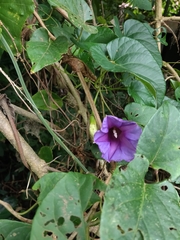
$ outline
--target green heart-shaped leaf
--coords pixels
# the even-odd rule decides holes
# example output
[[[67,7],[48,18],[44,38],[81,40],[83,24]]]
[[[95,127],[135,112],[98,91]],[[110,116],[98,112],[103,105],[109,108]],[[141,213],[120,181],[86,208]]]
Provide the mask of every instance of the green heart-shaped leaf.
[[[54,63],[60,59],[62,55],[63,54],[67,52],[68,48],[68,41],[66,37],[61,36],[59,37],[54,41],[50,39],[46,30],[42,28],[38,28],[33,34],[30,40],[27,44],[27,52],[31,61],[33,65],[31,71],[33,73],[34,73],[46,66]]]
[[[161,70],[149,51],[138,41],[127,37],[121,37],[123,38],[118,38],[110,42],[106,46],[106,52],[101,45],[94,46],[90,48],[90,50],[92,55],[95,60],[100,66],[109,71],[116,72],[128,72],[134,75],[137,79],[137,80],[141,81],[151,94],[155,101],[154,105],[160,105],[164,97],[165,91],[165,82]]]

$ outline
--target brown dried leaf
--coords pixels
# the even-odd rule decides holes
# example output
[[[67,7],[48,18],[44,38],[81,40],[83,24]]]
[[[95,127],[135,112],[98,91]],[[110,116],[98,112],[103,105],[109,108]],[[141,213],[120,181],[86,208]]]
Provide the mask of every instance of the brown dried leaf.
[[[73,71],[77,72],[81,72],[83,76],[88,78],[93,81],[95,81],[97,78],[91,71],[84,63],[84,62],[77,58],[70,55],[67,55],[67,54],[63,56],[62,62],[64,63],[68,63],[71,67]]]

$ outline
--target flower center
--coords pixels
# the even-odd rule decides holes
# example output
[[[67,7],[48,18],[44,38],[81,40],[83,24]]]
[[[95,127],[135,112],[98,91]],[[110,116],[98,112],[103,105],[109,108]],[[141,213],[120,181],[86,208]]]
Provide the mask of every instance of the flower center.
[[[110,132],[111,136],[115,138],[116,139],[117,139],[121,132],[120,129],[119,129],[115,127],[114,127],[110,129]]]

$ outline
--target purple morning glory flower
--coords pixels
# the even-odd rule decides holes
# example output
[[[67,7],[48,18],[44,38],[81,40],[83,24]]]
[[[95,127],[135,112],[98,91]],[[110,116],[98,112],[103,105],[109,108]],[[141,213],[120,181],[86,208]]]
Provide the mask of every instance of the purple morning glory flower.
[[[109,115],[107,115],[104,119],[100,130],[97,131],[94,136],[94,141],[98,146],[102,154],[102,158],[109,162],[112,161],[119,161],[124,160],[128,162],[132,160],[133,160],[139,138],[142,132],[141,128],[134,122],[125,120]]]

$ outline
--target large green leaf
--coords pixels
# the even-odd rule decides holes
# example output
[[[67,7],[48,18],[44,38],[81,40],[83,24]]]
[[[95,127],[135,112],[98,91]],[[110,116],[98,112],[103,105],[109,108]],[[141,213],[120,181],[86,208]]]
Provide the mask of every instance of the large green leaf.
[[[150,27],[148,24],[144,23],[142,23],[134,19],[130,19],[124,22],[124,35],[130,38],[134,39],[138,41],[150,52],[152,56],[158,64],[161,69],[162,66],[162,58],[157,46],[157,42],[156,42],[152,33],[153,29],[150,29]]]
[[[137,153],[143,154],[149,161],[152,167],[159,169],[163,169],[167,171],[171,174],[171,179],[176,179],[180,174],[180,159],[179,161],[180,153],[180,133],[179,129],[180,123],[180,114],[178,110],[172,105],[165,101],[162,106],[158,110],[156,113],[151,119],[144,129],[138,144]]]
[[[5,240],[18,240],[22,239],[25,240],[29,240],[30,238],[31,225],[26,223],[19,222],[10,220],[6,220],[2,219],[4,220],[0,220],[0,239]]]
[[[100,199],[94,196],[94,190],[105,190],[105,186],[99,179],[92,175],[86,175],[78,173],[69,172],[68,174],[56,173],[47,174],[36,183],[34,189],[40,188],[41,193],[39,199],[40,205],[33,220],[31,236],[31,240],[37,240],[42,239],[42,236],[46,236],[46,239],[52,239],[52,235],[57,236],[57,238],[63,240],[67,239],[66,234],[70,234],[75,231],[78,233],[77,239],[86,239],[87,224],[84,219],[84,212],[95,199],[99,201]]]
[[[68,42],[67,38],[62,36],[57,38],[55,41],[50,40],[50,39],[46,30],[42,28],[38,28],[33,34],[30,40],[27,44],[27,52],[31,61],[33,65],[31,71],[33,73],[38,71],[44,67],[51,64],[61,59],[62,54],[66,53],[68,49]]]
[[[143,181],[149,166],[149,163],[147,159],[138,156],[131,162],[130,162],[126,170],[122,170],[116,169],[113,175],[110,183],[106,190],[100,225],[100,236],[102,240],[153,240],[157,239],[170,240],[180,239],[180,225],[179,218],[180,214],[179,199],[178,195],[172,184],[166,181],[156,184],[147,184]]]
[[[116,72],[128,72],[134,75],[138,80],[142,82],[151,94],[155,101],[154,105],[160,105],[164,97],[165,91],[165,82],[160,68],[157,63],[154,59],[151,54],[139,41],[126,37],[121,37],[123,38],[118,38],[108,43],[106,47],[107,55],[103,48],[99,45],[91,47],[90,50],[94,59],[100,66],[109,71]]]
[[[21,0],[9,0],[5,1],[1,1],[0,4],[0,19],[4,25],[8,30],[14,40],[15,44],[20,52],[22,47],[21,40],[21,32],[24,25],[26,19],[33,13],[34,9],[34,4],[32,0],[25,0],[27,1]],[[16,53],[16,50],[13,44],[12,40],[7,32],[6,32],[3,27],[3,35],[14,53]],[[0,42],[0,47],[3,47]]]
[[[91,20],[92,18],[92,12],[87,3],[83,0],[48,0],[49,4],[52,6],[59,7],[65,10],[68,14],[68,16],[71,22],[78,28],[82,28],[86,31],[92,33],[96,33],[97,31],[96,27],[88,25],[86,23],[87,20]]]

